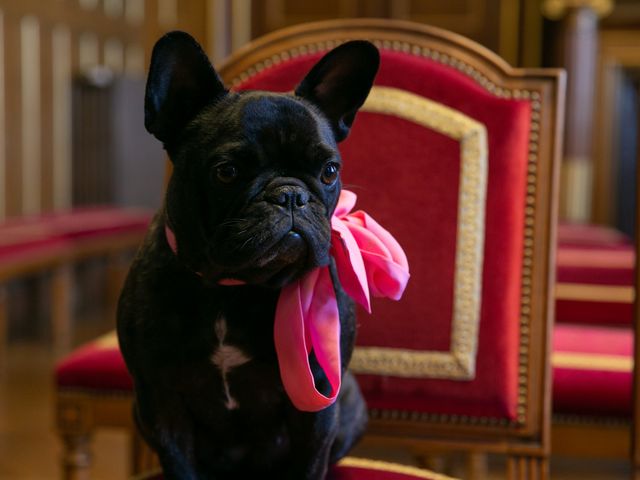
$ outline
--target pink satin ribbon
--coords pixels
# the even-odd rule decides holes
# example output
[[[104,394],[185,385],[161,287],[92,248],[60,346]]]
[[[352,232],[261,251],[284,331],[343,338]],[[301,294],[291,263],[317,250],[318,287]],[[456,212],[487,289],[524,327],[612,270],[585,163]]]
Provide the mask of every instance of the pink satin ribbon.
[[[281,377],[285,389],[294,406],[301,411],[319,411],[335,403],[341,384],[340,327],[338,307],[329,267],[321,267],[312,271],[299,280],[282,288],[276,309],[274,327],[274,338]],[[335,260],[338,277],[345,292],[370,313],[370,295],[387,297],[396,300],[401,297],[409,279],[407,256],[393,236],[362,210],[351,213],[357,198],[353,192],[343,190],[331,221],[332,229],[331,253]],[[327,397],[316,389],[309,361],[309,354],[313,351],[331,386],[331,391]],[[172,249],[176,251],[175,235],[166,226],[167,240]],[[219,284],[228,285],[238,285],[243,283],[233,279],[224,279]]]
[[[281,292],[276,310],[274,329],[274,336],[281,377],[287,394],[296,408],[303,411],[319,411],[334,403],[339,392],[341,383],[340,325],[337,301],[328,266],[314,270],[298,281],[284,287]],[[370,312],[370,295],[387,297],[397,300],[401,297],[409,279],[407,256],[393,236],[368,215],[361,211],[350,213],[356,202],[356,195],[352,192],[343,190],[332,220],[332,241],[331,252],[334,258],[339,279],[345,292]],[[316,389],[309,361],[309,353],[313,351],[331,386],[331,393],[326,397]]]

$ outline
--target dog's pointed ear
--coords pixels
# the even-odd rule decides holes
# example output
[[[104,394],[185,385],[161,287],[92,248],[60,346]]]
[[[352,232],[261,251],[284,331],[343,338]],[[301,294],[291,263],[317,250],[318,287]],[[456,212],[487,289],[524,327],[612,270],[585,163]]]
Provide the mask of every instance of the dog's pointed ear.
[[[373,84],[380,62],[380,57],[377,49],[371,42],[357,40],[342,44],[325,55],[309,72],[295,90],[295,94],[317,105],[331,123],[338,142],[343,140],[348,134],[357,112],[365,101]]]
[[[173,31],[160,38],[153,48],[145,95],[145,126],[148,131],[165,144],[170,143],[187,123],[203,108],[225,95],[227,91],[208,58],[196,40],[185,32]]]

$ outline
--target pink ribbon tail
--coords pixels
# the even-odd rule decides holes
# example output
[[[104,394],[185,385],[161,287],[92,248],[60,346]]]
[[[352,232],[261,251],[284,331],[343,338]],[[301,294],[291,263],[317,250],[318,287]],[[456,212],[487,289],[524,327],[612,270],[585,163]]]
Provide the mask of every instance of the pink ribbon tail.
[[[324,267],[311,272],[301,280],[287,286],[282,289],[276,309],[274,328],[274,338],[282,382],[287,393],[296,409],[310,412],[322,410],[335,402],[340,386],[340,351],[339,347],[340,325],[337,304],[328,268]],[[316,388],[308,356],[313,351],[331,386],[331,392],[328,397],[320,393]]]
[[[274,338],[281,376],[285,390],[295,407],[303,411],[319,411],[334,403],[341,385],[340,324],[338,307],[333,284],[328,267],[322,267],[311,272],[300,280],[283,288],[277,304],[274,328]],[[364,212],[349,213],[355,205],[356,197],[352,192],[343,190],[332,220],[332,253],[342,288],[351,297],[370,312],[370,293],[376,296],[385,296],[396,300],[401,297],[409,279],[408,262],[403,250],[393,236]],[[330,395],[326,396],[317,391],[308,357],[313,352],[331,387]]]

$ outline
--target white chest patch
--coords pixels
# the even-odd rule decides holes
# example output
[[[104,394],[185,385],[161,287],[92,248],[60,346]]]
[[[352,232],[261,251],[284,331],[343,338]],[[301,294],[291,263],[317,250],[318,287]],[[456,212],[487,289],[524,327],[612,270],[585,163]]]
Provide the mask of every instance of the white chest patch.
[[[242,350],[232,345],[225,344],[225,340],[227,332],[227,325],[224,317],[220,316],[215,321],[214,329],[216,337],[218,341],[218,345],[211,358],[212,363],[220,370],[223,382],[224,391],[226,398],[225,405],[227,409],[232,410],[239,408],[239,403],[231,396],[228,379],[228,373],[234,368],[244,364],[252,360]]]

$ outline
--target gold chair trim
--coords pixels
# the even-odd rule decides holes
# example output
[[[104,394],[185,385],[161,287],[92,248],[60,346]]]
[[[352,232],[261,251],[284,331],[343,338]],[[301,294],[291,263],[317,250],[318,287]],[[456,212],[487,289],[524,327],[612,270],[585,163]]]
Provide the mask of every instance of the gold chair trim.
[[[383,461],[352,457],[345,457],[337,464],[340,466],[355,468],[365,468],[371,470],[381,471],[406,475],[410,475],[417,478],[435,480],[455,480],[454,478],[427,470],[412,466],[404,465]]]
[[[116,330],[113,330],[103,335],[98,338],[93,342],[95,346],[101,349],[119,349],[119,345]]]
[[[353,457],[346,457],[338,462],[339,466],[354,468],[365,468],[371,470],[410,475],[416,478],[432,480],[456,480],[455,478],[427,470],[412,466],[398,464],[384,461]],[[132,480],[142,480],[151,478],[162,473],[161,469],[157,468],[133,478]]]
[[[414,378],[438,378],[458,380],[472,380],[475,375],[481,300],[487,178],[488,160],[486,128],[482,124],[467,116],[444,105],[410,92],[390,87],[374,86],[361,111],[394,116],[423,126],[460,142],[460,176],[453,302],[453,317],[451,323],[451,344],[448,352],[416,350],[380,347],[356,347],[350,368],[356,373]]]
[[[619,355],[596,354],[569,352],[554,352],[552,355],[552,367],[579,370],[607,371],[611,372],[632,373],[634,361],[632,357]]]
[[[555,294],[556,300],[564,300],[594,302],[621,303],[633,303],[635,295],[633,286],[616,286],[589,284],[567,283],[560,283],[556,285]]]

